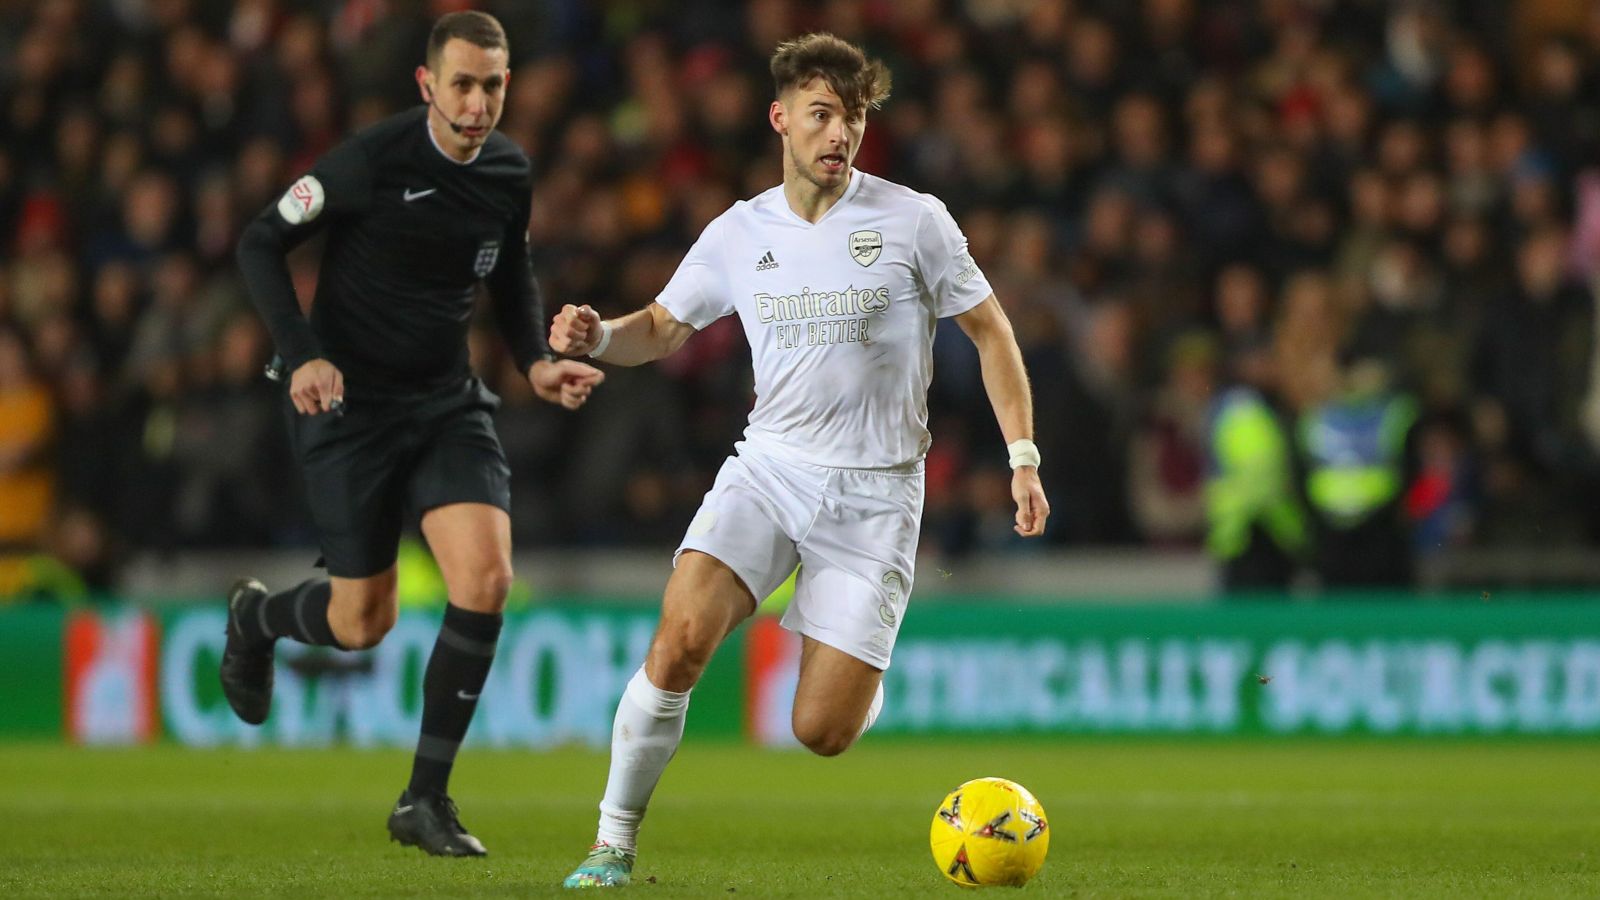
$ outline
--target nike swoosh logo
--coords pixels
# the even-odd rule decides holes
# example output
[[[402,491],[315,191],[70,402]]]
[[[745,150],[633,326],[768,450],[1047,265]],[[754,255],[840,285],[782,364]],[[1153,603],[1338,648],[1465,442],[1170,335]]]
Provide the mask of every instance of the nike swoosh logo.
[[[414,805],[406,805],[402,806],[397,806],[394,811],[394,814],[403,814],[410,811],[414,808]]]
[[[409,189],[405,189],[403,196],[404,200],[408,202],[427,196],[436,192],[437,189],[429,189],[417,192],[413,192]]]
[[[469,694],[464,691],[458,690],[457,694],[459,699],[470,701],[478,699],[479,695],[477,694]]]

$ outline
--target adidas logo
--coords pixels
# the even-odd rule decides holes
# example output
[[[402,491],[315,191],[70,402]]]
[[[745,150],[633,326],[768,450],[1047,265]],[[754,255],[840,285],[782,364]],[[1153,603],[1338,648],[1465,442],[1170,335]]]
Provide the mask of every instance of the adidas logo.
[[[756,266],[756,271],[764,271],[777,268],[779,265],[773,256],[772,251],[767,251],[758,262]]]

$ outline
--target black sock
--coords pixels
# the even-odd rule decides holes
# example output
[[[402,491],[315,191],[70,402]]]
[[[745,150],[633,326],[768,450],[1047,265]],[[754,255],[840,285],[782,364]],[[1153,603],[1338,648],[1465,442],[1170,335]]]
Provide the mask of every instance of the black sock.
[[[424,675],[422,725],[409,788],[411,796],[445,793],[455,756],[468,728],[492,663],[503,615],[474,612],[452,605],[447,605],[441,629]]]
[[[331,599],[331,584],[325,579],[314,579],[287,590],[269,596],[239,618],[240,627],[245,637],[254,641],[270,641],[282,636],[305,644],[341,648],[328,621],[328,609]]]

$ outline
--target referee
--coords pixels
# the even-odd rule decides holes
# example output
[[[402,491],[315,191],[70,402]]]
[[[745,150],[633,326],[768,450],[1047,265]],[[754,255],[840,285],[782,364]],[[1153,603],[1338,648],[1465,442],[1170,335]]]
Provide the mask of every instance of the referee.
[[[396,549],[407,510],[421,511],[421,528],[445,579],[450,601],[424,676],[422,725],[411,777],[387,823],[392,838],[436,855],[482,856],[486,849],[460,823],[446,784],[493,659],[512,573],[510,563],[509,470],[490,418],[499,401],[469,370],[466,336],[479,280],[488,285],[500,331],[539,398],[572,410],[581,406],[604,375],[590,366],[551,355],[526,244],[531,192],[530,162],[511,140],[495,131],[509,79],[507,38],[498,21],[482,12],[459,12],[438,19],[428,40],[426,62],[415,74],[424,105],[375,124],[332,150],[245,230],[237,250],[241,272],[290,375],[287,418],[329,575],[274,594],[251,578],[230,589],[228,637],[219,675],[231,707],[248,724],[263,723],[271,705],[274,643],[279,638],[352,651],[376,646],[397,620]],[[301,313],[284,257],[291,249],[324,228],[328,236],[309,322]]]

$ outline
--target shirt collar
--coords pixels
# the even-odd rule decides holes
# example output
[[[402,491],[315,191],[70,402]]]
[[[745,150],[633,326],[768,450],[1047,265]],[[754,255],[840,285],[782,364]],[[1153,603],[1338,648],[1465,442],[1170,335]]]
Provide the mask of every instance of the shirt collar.
[[[483,146],[478,147],[471,157],[464,161],[454,158],[439,145],[431,127],[429,120],[426,115],[423,124],[429,140],[432,145],[439,154],[452,163],[461,166],[470,165],[476,160],[483,150]]]

